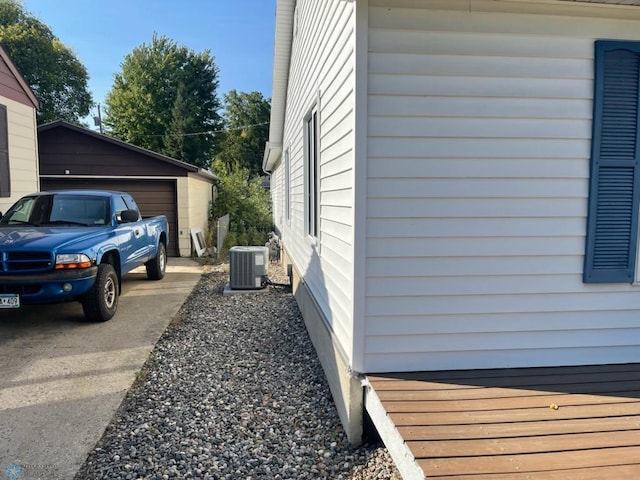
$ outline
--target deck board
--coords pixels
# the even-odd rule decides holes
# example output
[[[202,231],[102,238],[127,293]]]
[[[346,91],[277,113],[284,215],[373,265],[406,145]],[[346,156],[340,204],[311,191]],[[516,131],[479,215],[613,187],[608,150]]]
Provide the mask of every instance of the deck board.
[[[369,375],[367,379],[408,449],[429,479],[454,480],[594,480],[599,479],[640,480],[640,364],[578,366],[521,369],[407,373]]]
[[[591,394],[612,396],[633,397],[640,395],[640,379],[638,380],[591,384],[572,385],[571,392],[567,387],[562,387],[563,392],[559,392],[557,387],[541,385],[534,389],[515,387],[489,387],[475,388],[432,389],[427,381],[424,385],[425,389],[420,389],[419,383],[413,389],[393,390],[378,391],[378,396],[382,399],[391,401],[397,398],[404,401],[409,400],[435,400],[444,399],[448,400],[469,399],[521,397],[528,396],[535,397],[547,395],[558,395]]]
[[[630,415],[640,415],[640,404],[634,403],[576,406],[569,408],[562,407],[555,411],[548,408],[524,409],[511,409],[487,411],[423,413],[403,412],[390,414],[396,425],[444,425],[490,423],[499,423],[525,421],[544,421],[602,417],[614,417]]]
[[[633,479],[637,478],[638,471],[636,465],[623,465],[621,466],[614,466],[587,468],[561,470],[555,471],[531,472],[512,472],[505,474],[438,476],[430,476],[428,480],[565,480],[569,479],[574,480],[604,480]]]
[[[542,425],[538,422],[514,422],[507,424],[471,424],[449,425],[411,426],[397,427],[399,431],[407,442],[425,440],[461,440],[468,439],[526,437],[535,435],[542,431],[547,435],[579,433],[591,433],[615,431],[621,431],[631,428],[640,429],[640,416],[623,416],[621,417],[610,417],[546,421]]]
[[[445,456],[454,451],[464,451],[465,455],[472,456],[519,454],[526,454],[544,452],[557,452],[617,447],[640,446],[640,436],[636,430],[623,430],[607,432],[560,434],[484,439],[413,441],[408,442],[409,447],[416,457]]]
[[[629,398],[622,396],[574,394],[554,394],[520,397],[503,397],[497,395],[493,398],[469,399],[458,400],[454,398],[447,400],[435,399],[431,400],[427,395],[412,395],[408,393],[405,400],[388,400],[388,412],[440,412],[521,409],[550,408],[552,404],[564,408],[571,406],[628,403],[638,403],[638,398]],[[631,392],[636,394],[640,392]]]
[[[610,466],[629,465],[633,462],[640,468],[640,447],[624,447],[599,450],[569,451],[520,455],[502,455],[431,459],[419,461],[428,478],[439,475],[457,475],[466,474],[470,471],[481,474],[523,472],[535,473],[540,472],[560,472],[564,470],[576,470],[587,468]],[[628,479],[638,479],[640,469],[636,471],[636,476]],[[621,479],[607,476],[606,479],[617,480]],[[574,480],[573,476],[566,479]]]
[[[626,371],[617,372],[583,373],[546,375],[523,375],[516,378],[512,376],[498,377],[482,377],[471,379],[452,379],[445,381],[435,379],[431,380],[419,380],[423,375],[417,374],[415,380],[408,379],[404,380],[393,379],[376,376],[369,377],[369,380],[376,383],[376,390],[380,392],[388,390],[394,391],[403,390],[432,390],[481,389],[488,387],[505,387],[536,390],[553,385],[561,385],[564,390],[572,391],[582,385],[600,385],[614,384],[620,382],[635,382],[636,385],[640,384],[637,371]],[[451,383],[453,380],[460,383]]]

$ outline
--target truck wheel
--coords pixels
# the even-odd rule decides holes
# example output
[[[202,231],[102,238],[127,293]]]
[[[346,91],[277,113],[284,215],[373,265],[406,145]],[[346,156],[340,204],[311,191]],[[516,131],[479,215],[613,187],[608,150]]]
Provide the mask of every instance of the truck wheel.
[[[108,263],[99,265],[95,282],[91,289],[85,295],[81,302],[86,319],[91,321],[102,322],[109,320],[114,316],[117,310],[119,291],[119,284],[117,275],[113,266]]]
[[[167,260],[165,243],[159,242],[156,257],[155,257],[147,262],[145,264],[147,275],[150,280],[158,280],[162,279],[165,275]]]

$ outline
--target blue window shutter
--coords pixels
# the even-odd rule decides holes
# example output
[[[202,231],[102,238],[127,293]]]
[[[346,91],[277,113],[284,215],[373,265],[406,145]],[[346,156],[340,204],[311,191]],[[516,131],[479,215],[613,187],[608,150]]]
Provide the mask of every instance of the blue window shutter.
[[[586,283],[629,283],[634,281],[638,230],[639,175],[638,150],[640,74],[640,42],[597,41],[595,45],[595,83],[592,152],[591,157],[589,201],[584,271],[582,280]]]

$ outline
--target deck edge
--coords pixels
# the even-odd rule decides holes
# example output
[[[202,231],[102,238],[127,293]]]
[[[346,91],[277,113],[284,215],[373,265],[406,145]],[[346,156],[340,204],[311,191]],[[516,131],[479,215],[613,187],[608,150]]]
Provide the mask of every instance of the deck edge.
[[[363,381],[364,389],[364,406],[377,430],[379,435],[389,452],[404,480],[422,480],[426,479],[424,472],[417,462],[406,443],[388,414],[373,387],[366,377]]]

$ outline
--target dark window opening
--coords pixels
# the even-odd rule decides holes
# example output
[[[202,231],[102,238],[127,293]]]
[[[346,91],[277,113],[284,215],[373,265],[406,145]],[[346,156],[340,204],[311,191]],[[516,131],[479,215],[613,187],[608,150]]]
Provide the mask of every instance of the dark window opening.
[[[318,147],[319,141],[319,129],[317,108],[314,108],[305,120],[305,174],[306,200],[306,229],[308,234],[313,237],[317,237],[319,232],[319,151]]]
[[[8,133],[7,110],[6,106],[0,104],[0,197],[6,198],[11,196],[11,188],[10,171],[8,145]]]

